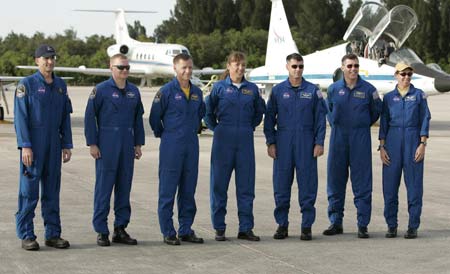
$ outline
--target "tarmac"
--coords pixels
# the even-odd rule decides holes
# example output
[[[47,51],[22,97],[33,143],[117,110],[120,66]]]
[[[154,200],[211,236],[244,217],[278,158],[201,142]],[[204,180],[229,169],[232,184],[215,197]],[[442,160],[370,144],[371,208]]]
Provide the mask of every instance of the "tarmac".
[[[204,131],[200,136],[200,156],[199,177],[196,196],[198,210],[193,228],[197,235],[206,239],[203,245],[182,242],[182,246],[169,246],[163,243],[157,216],[159,139],[154,138],[148,124],[148,116],[152,100],[157,88],[142,88],[142,94],[145,110],[146,144],[143,148],[143,158],[135,163],[133,186],[131,195],[132,215],[127,231],[140,242],[137,246],[127,246],[113,243],[109,248],[96,246],[96,234],[93,230],[91,222],[93,207],[94,175],[94,162],[85,143],[83,124],[84,109],[92,87],[68,87],[74,110],[72,117],[74,147],[72,160],[62,167],[61,214],[63,229],[62,237],[70,241],[71,247],[65,251],[44,246],[43,226],[39,204],[36,210],[35,229],[41,248],[38,252],[23,251],[20,241],[16,236],[14,215],[17,210],[19,159],[13,123],[0,123],[0,273],[174,273],[316,273],[450,273],[450,189],[449,185],[450,147],[450,94],[429,97],[428,101],[432,115],[430,137],[426,151],[422,221],[418,239],[409,240],[402,238],[407,227],[408,217],[404,182],[400,186],[399,209],[399,236],[394,239],[385,239],[386,226],[383,214],[383,202],[381,182],[381,163],[377,150],[378,126],[372,127],[373,173],[373,207],[368,239],[357,239],[356,214],[350,185],[348,183],[343,235],[323,236],[321,232],[330,225],[327,216],[326,167],[329,132],[328,128],[324,155],[318,160],[319,180],[319,190],[316,204],[317,218],[313,225],[313,241],[300,241],[300,214],[297,195],[297,185],[293,185],[289,237],[284,240],[276,240],[272,238],[277,226],[273,218],[274,202],[272,184],[272,161],[267,155],[264,137],[260,126],[255,133],[256,169],[256,198],[254,202],[255,233],[261,237],[261,242],[250,242],[237,239],[238,225],[234,181],[230,182],[226,233],[229,241],[216,243],[210,218],[209,199],[209,179],[212,132]],[[13,92],[7,92],[9,103],[13,106]],[[114,216],[111,211],[109,224],[111,231]],[[12,121],[14,117],[10,113],[5,119]]]

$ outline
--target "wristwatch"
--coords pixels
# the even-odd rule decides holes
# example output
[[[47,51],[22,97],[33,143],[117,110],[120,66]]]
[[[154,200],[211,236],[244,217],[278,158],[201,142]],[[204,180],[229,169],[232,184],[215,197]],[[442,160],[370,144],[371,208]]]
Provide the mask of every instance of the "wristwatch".
[[[385,145],[379,145],[377,151],[380,151],[382,147],[384,149],[385,149]]]
[[[425,147],[427,144],[427,142],[425,141],[421,141],[420,144],[423,144]]]

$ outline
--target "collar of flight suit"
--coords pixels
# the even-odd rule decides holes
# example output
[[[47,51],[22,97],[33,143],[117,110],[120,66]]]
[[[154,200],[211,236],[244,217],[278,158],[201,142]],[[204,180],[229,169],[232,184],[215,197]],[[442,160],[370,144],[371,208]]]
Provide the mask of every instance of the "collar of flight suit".
[[[241,82],[241,86],[240,88],[244,87],[248,85],[248,81],[246,79],[244,75]],[[225,80],[225,82],[229,85],[233,85],[233,82],[232,82],[230,77],[229,74]]]

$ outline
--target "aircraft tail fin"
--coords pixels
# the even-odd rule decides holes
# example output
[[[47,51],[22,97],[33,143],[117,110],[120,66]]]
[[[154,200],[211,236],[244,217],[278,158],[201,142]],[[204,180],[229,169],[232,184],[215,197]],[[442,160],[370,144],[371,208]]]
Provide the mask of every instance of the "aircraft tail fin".
[[[129,35],[128,31],[128,27],[126,22],[125,19],[125,13],[157,13],[153,11],[141,11],[125,10],[121,9],[113,10],[90,10],[78,9],[74,11],[89,12],[93,12],[114,13],[115,15],[115,32],[114,36],[117,44],[129,44],[130,41],[134,41]]]
[[[292,53],[298,53],[298,49],[293,39],[287,19],[285,11],[282,0],[271,0],[272,2],[269,31],[266,55],[265,66],[269,71],[276,68],[284,67],[285,61],[286,56]]]

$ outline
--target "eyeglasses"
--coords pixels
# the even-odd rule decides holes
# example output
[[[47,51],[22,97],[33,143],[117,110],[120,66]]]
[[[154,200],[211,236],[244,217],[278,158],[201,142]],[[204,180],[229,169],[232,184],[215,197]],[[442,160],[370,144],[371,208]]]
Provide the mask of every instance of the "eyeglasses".
[[[130,65],[113,65],[114,68],[115,66],[118,70],[122,70],[121,71],[126,69],[127,70],[129,71],[130,69]]]
[[[358,64],[349,64],[345,66],[349,69],[351,69],[352,67],[356,68],[359,68],[360,65]]]
[[[303,69],[304,68],[304,64],[299,64],[301,65],[291,65],[292,70],[293,69],[298,69],[296,68]]]
[[[411,72],[405,73],[407,72],[403,72],[398,74],[401,75],[403,77],[407,76],[406,75],[410,77],[414,74]]]

